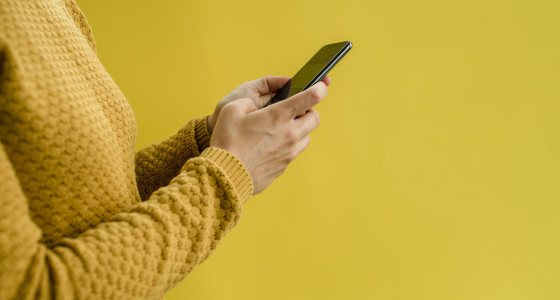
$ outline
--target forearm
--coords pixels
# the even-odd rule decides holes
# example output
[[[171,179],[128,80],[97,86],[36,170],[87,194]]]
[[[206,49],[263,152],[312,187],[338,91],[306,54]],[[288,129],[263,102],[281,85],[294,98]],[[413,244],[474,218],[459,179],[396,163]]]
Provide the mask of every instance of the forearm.
[[[190,121],[174,135],[167,139],[159,143],[153,144],[143,149],[136,153],[135,161],[136,169],[136,179],[141,198],[145,200],[157,189],[168,184],[179,172],[188,159],[199,156],[201,152],[209,146],[210,136],[207,129],[206,118],[194,119]]]
[[[38,242],[42,233],[29,217],[23,193],[14,188],[15,176],[8,180],[9,186],[4,181],[1,190],[6,189],[4,195],[13,199],[3,198],[2,204],[13,209],[9,212],[2,210],[0,257],[0,299],[16,298],[97,299],[109,298],[126,299],[157,299],[181,280],[197,265],[206,259],[214,250],[228,231],[237,223],[241,215],[242,204],[252,193],[251,181],[242,164],[231,154],[211,148],[200,157],[189,160],[169,185],[159,189],[147,200],[132,207],[130,211],[121,213],[74,238],[61,239],[51,249]]]

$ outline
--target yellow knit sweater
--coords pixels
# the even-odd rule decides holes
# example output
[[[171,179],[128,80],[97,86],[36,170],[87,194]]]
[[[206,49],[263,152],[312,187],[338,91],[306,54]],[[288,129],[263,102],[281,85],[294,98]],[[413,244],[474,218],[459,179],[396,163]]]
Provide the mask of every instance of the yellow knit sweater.
[[[205,119],[193,119],[175,135],[134,154],[136,125],[133,113],[124,96],[98,60],[92,34],[84,16],[73,0],[0,0],[0,299],[56,298],[61,299],[157,299],[184,278],[198,264],[207,258],[225,235],[239,220],[243,204],[252,194],[252,181],[241,162],[230,153],[216,148],[208,148],[209,140]]]

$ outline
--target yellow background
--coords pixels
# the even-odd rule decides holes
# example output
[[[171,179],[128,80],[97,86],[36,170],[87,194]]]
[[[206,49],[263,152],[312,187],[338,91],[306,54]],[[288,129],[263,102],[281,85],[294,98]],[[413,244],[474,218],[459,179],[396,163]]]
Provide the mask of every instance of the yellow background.
[[[271,74],[291,76],[324,44],[351,39],[355,47],[331,73],[333,82],[326,100],[318,108],[323,123],[312,135],[311,145],[271,187],[245,204],[244,215],[237,227],[230,232],[216,252],[167,295],[169,299],[560,299],[560,1],[391,1],[262,1],[79,1],[97,40],[99,57],[133,106],[139,124],[138,148],[168,137],[193,117],[208,115],[223,96],[243,82]]]

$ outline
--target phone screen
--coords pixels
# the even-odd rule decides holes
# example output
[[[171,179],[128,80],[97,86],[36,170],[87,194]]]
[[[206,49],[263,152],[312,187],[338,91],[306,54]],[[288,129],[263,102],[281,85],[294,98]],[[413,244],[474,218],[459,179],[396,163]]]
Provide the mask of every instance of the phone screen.
[[[272,104],[290,97],[310,87],[324,78],[327,74],[345,54],[349,51],[352,46],[352,42],[347,41],[339,43],[330,44],[323,47],[296,73],[288,83],[281,88],[281,89],[269,103],[268,105]]]

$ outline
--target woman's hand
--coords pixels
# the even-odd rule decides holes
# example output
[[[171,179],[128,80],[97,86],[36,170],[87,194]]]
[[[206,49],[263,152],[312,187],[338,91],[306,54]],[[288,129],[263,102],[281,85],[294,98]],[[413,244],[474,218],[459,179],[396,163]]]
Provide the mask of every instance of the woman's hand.
[[[210,142],[210,146],[224,149],[232,153],[242,161],[253,180],[254,194],[258,194],[271,184],[273,180],[282,174],[290,162],[309,146],[309,133],[319,125],[319,114],[313,107],[327,96],[327,85],[331,79],[316,84],[310,88],[287,99],[269,106],[262,108],[271,97],[270,92],[277,90],[290,79],[286,77],[269,77],[242,85],[231,94],[232,98],[226,97],[227,103],[221,107]],[[231,99],[246,92],[251,96],[239,99]]]
[[[233,101],[244,98],[251,100],[256,108],[259,109],[263,108],[275,95],[280,88],[290,80],[290,77],[282,76],[274,76],[270,75],[253,81],[245,82],[223,98],[217,105],[213,114],[208,117],[207,124],[208,130],[211,136],[221,111],[225,105]],[[327,86],[330,84],[331,80],[327,75],[322,81]]]

